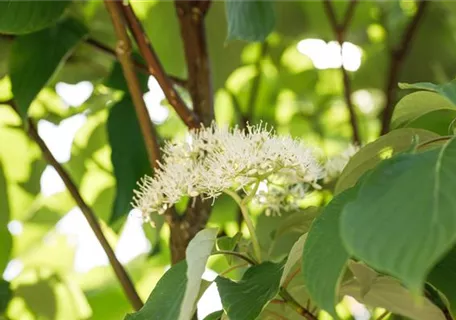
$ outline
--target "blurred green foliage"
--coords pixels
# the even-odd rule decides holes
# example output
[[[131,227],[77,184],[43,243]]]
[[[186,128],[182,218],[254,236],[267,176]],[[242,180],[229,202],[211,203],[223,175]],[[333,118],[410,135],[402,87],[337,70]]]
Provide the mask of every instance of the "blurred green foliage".
[[[95,211],[110,242],[115,247],[125,225],[135,181],[150,171],[131,100],[128,95],[119,65],[111,55],[100,48],[100,43],[114,50],[116,38],[108,15],[102,2],[89,0],[61,2],[0,1],[0,101],[5,102],[14,97],[23,112],[39,123],[44,120],[56,126],[76,115],[84,115],[87,119],[71,142],[71,156],[63,164],[79,188],[81,195]],[[315,62],[298,50],[303,39],[320,39],[326,43],[335,40],[321,1],[279,1],[268,3],[264,15],[271,15],[269,5],[273,6],[275,27],[263,43],[228,40],[241,37],[234,28],[228,35],[227,19],[234,19],[237,9],[228,7],[228,16],[224,2],[214,1],[206,17],[206,30],[214,88],[216,122],[229,125],[265,122],[275,127],[280,134],[289,134],[323,150],[327,156],[339,153],[352,141],[352,133],[343,92],[342,76],[338,67],[316,68]],[[21,120],[9,106],[0,102],[0,275],[9,263],[12,269],[19,261],[22,266],[13,278],[5,273],[8,282],[0,282],[0,320],[5,314],[6,319],[121,319],[132,310],[109,266],[99,266],[85,273],[75,270],[76,242],[57,228],[59,221],[76,205],[66,190],[48,196],[41,192],[40,183],[46,164],[38,148],[22,129]],[[359,121],[363,145],[376,139],[380,129],[379,116],[385,104],[385,89],[390,65],[391,51],[398,46],[405,28],[417,9],[416,1],[360,1],[345,36],[346,40],[356,45],[362,52],[359,69],[349,73],[353,91],[351,95]],[[451,80],[456,72],[454,53],[456,46],[456,3],[448,0],[430,3],[415,34],[399,73],[399,82],[426,82],[440,83]],[[133,6],[168,74],[184,78],[187,74],[182,44],[173,1],[133,1]],[[170,262],[168,226],[158,217],[153,230],[147,223],[143,228],[151,246],[150,250],[125,264],[142,298],[146,299]],[[259,237],[272,259],[282,260],[302,233],[310,227],[307,219],[294,224],[292,214],[268,218],[264,212],[256,212]],[[403,100],[397,109],[410,109],[413,97],[441,101],[436,110],[415,111],[412,119],[396,114],[392,125],[396,128],[423,128],[441,135],[452,124],[455,112],[442,97],[430,92],[419,92]],[[219,227],[226,236],[234,237],[238,231],[238,209],[230,198],[220,197],[214,204],[209,226]],[[184,138],[187,129],[167,102],[163,100],[162,106],[170,115],[164,120],[155,122],[161,143],[167,139]],[[55,90],[58,83],[75,84],[90,80],[94,90],[84,102],[70,107]],[[235,262],[219,256],[209,259],[209,267],[220,274]],[[305,201],[318,206],[328,203],[332,193],[318,192]],[[342,17],[348,2],[337,0],[334,4],[338,17]],[[68,35],[64,26],[72,21],[79,26]],[[418,88],[441,92],[446,89],[422,84]],[[243,268],[229,273],[234,278],[242,278]],[[147,76],[141,75],[142,87],[147,92]],[[255,29],[256,37],[261,39],[266,31]],[[408,91],[397,91],[396,102]],[[283,226],[281,235],[273,232],[276,226]],[[184,89],[179,87],[186,102],[190,100]],[[328,54],[327,61],[334,59],[325,50],[320,55]],[[454,92],[445,92],[453,102]],[[336,191],[347,188],[339,182]],[[20,224],[20,231],[13,231],[14,225]],[[280,307],[272,305],[271,312]]]

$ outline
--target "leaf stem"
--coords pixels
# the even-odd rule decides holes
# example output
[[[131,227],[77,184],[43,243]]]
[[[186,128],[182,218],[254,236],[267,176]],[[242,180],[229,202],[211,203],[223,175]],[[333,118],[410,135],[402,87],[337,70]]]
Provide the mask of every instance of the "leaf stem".
[[[223,276],[231,272],[232,271],[237,269],[240,268],[248,266],[251,263],[245,262],[243,263],[241,263],[228,268],[222,272],[221,271],[220,276]]]
[[[244,260],[245,261],[249,264],[252,265],[257,265],[258,263],[246,255],[239,252],[224,250],[218,250],[214,252],[210,255],[219,255],[219,254],[236,256],[237,257]]]
[[[426,146],[436,142],[445,141],[449,140],[455,137],[450,135],[448,136],[441,136],[424,142],[420,144],[415,148],[420,149]]]
[[[252,221],[249,215],[245,204],[239,195],[234,191],[228,189],[223,191],[225,192],[225,193],[233,198],[240,208],[245,222],[249,231],[255,255],[255,257],[261,264],[261,249],[256,235],[254,226]]]

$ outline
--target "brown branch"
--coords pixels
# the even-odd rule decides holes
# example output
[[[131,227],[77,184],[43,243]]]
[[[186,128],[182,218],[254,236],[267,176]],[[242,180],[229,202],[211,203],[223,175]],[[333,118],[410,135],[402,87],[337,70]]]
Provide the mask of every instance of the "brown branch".
[[[35,124],[29,119],[27,123],[28,134],[30,135],[31,139],[35,141],[41,150],[46,161],[55,169],[86,219],[105,252],[117,278],[119,281],[128,299],[135,310],[139,310],[143,305],[141,300],[135,289],[133,284],[126,271],[117,258],[109,243],[104,235],[101,227],[96,216],[92,210],[83,199],[78,190],[75,184],[69,175],[58,161],[54,157],[38,133]],[[1,104],[8,104],[19,114],[18,109],[12,100]]]
[[[110,56],[115,59],[117,59],[117,56],[115,50],[108,46],[93,38],[89,37],[83,41],[89,45],[98,50]],[[145,74],[155,76],[155,74],[150,72],[146,65],[132,58],[134,64],[138,71],[140,71]],[[176,76],[168,75],[169,79],[176,85],[186,88],[187,86],[187,81]],[[0,37],[13,41],[17,36],[6,34],[0,34]]]
[[[104,53],[116,59],[117,59],[117,55],[115,50],[104,44],[95,39],[89,37],[84,42]],[[149,74],[155,77],[156,75],[153,70],[149,70],[146,65],[138,61],[132,57],[133,63],[136,69],[142,73]],[[186,89],[187,81],[176,76],[168,75],[168,77],[173,83],[182,87]]]
[[[169,78],[165,72],[154,50],[151,45],[149,40],[131,6],[129,3],[124,5],[120,2],[116,4],[121,12],[137,44],[139,50],[147,65],[149,72],[155,76],[167,99],[184,122],[189,128],[199,128],[199,120],[196,114],[191,110],[187,106],[173,86]]]
[[[122,68],[133,103],[140,127],[145,143],[149,161],[152,168],[157,168],[160,157],[160,149],[156,137],[155,129],[152,124],[143,97],[143,95],[139,81],[131,59],[131,43],[126,30],[118,3],[114,1],[105,0],[106,7],[111,16],[116,35],[118,39],[116,51],[117,56]]]
[[[210,6],[210,0],[176,0],[175,3],[176,12],[179,20],[181,35],[183,42],[189,78],[188,89],[192,99],[193,108],[200,118],[202,123],[206,126],[210,125],[214,118],[213,97],[213,92],[209,58],[207,49],[204,18]]]
[[[331,26],[339,44],[342,57],[342,47],[344,42],[345,34],[353,16],[357,0],[351,0],[345,13],[344,18],[342,23],[338,23],[337,20],[334,9],[332,5],[331,0],[324,0],[323,3],[325,11]],[[353,142],[357,144],[361,144],[361,140],[359,131],[359,127],[354,105],[351,96],[352,91],[350,78],[348,72],[344,67],[342,62],[340,69],[342,73],[343,78],[344,90],[344,96],[348,111],[349,111],[351,127],[352,127],[353,138]]]
[[[397,84],[403,62],[410,48],[411,43],[418,28],[418,26],[424,15],[424,13],[428,4],[428,1],[421,0],[416,13],[408,25],[397,48],[392,50],[390,54],[390,62],[389,73],[386,81],[385,88],[386,101],[381,117],[381,122],[382,122],[380,135],[382,135],[389,132],[392,115],[394,110],[395,96]]]

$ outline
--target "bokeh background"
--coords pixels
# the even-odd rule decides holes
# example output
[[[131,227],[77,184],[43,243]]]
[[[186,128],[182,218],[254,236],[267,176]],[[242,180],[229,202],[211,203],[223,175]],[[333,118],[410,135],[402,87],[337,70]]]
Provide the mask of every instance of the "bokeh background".
[[[403,36],[419,5],[417,1],[361,1],[357,6],[346,32],[342,46],[338,43],[321,1],[275,1],[276,25],[264,44],[227,40],[225,4],[216,0],[209,11],[206,24],[214,87],[216,121],[222,125],[266,122],[282,134],[289,134],[321,149],[323,158],[339,153],[352,142],[352,133],[345,98],[341,66],[348,70],[351,86],[351,97],[359,120],[361,144],[367,143],[379,136],[381,112],[386,104],[386,93],[395,53],[404,42]],[[55,170],[44,161],[38,148],[21,128],[21,120],[8,106],[0,104],[0,216],[1,232],[12,235],[12,244],[0,243],[0,272],[13,290],[13,295],[0,319],[121,319],[131,308],[114,276],[104,252]],[[124,185],[131,186],[122,196],[116,195],[118,184],[113,169],[108,119],[111,111],[121,99],[123,92],[118,84],[121,74],[120,67],[112,55],[99,48],[99,43],[114,49],[115,36],[103,3],[99,1],[74,1],[67,9],[67,14],[84,21],[90,32],[90,41],[80,42],[34,101],[29,112],[38,125],[38,132],[59,162],[68,170],[84,198],[98,216],[119,260],[126,265],[142,298],[146,298],[170,263],[168,244],[169,230],[160,218],[155,221],[155,228],[144,223],[140,213],[130,209],[129,204],[136,179],[146,173],[147,159],[137,150],[140,146],[126,142],[122,151],[126,164],[134,168]],[[453,79],[456,69],[456,2],[435,1],[429,4],[396,71],[398,82],[426,81],[440,83]],[[167,72],[178,77],[186,77],[185,59],[173,3],[169,1],[132,1],[135,11],[141,20]],[[164,99],[164,95],[154,78],[144,76],[145,102],[161,139],[185,139],[187,129]],[[222,196],[215,204],[209,224],[220,227],[228,235],[234,235],[238,230],[236,205]],[[8,64],[15,37],[0,34],[0,102],[12,98]],[[206,293],[198,309],[200,317],[221,308],[214,285]],[[222,258],[211,258],[206,277],[211,280],[228,266]],[[368,319],[368,311],[351,300],[346,303],[357,319]],[[335,5],[337,15],[341,20],[347,3],[339,0]],[[119,122],[114,130],[121,135],[131,129],[128,123]],[[308,201],[324,202],[328,195],[320,194]],[[394,102],[405,93],[394,86]],[[187,102],[190,98],[183,88],[179,88]]]

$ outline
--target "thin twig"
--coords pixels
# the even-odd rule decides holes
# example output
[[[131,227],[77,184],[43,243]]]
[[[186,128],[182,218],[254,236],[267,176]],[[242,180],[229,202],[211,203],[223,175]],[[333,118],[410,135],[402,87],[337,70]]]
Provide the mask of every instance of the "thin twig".
[[[46,161],[55,169],[86,219],[106,254],[115,274],[119,281],[128,299],[135,310],[139,310],[143,305],[141,300],[134,287],[133,283],[124,268],[116,257],[114,252],[103,233],[102,229],[95,214],[82,198],[75,184],[69,175],[58,161],[54,157],[38,133],[35,124],[29,119],[27,123],[28,133],[30,135],[31,139],[35,141],[41,150]],[[8,104],[20,115],[14,101],[8,101],[1,104]]]
[[[390,313],[390,311],[386,310],[376,319],[378,320],[382,320],[387,317]]]
[[[299,272],[301,272],[301,266],[299,266],[296,270],[287,277],[282,286],[285,288],[287,288],[290,283]]]
[[[338,23],[337,20],[334,9],[332,5],[331,0],[324,0],[323,3],[325,11],[331,26],[339,44],[342,57],[342,49],[346,32],[350,22],[353,16],[355,7],[357,3],[357,0],[351,0],[345,13],[344,18],[342,23]],[[353,139],[354,144],[361,144],[358,121],[353,102],[351,98],[352,89],[351,88],[351,83],[349,75],[342,62],[340,69],[342,73],[343,78],[344,90],[344,96],[348,111],[349,111],[351,127],[352,127]]]
[[[249,264],[251,265],[255,265],[259,264],[257,262],[246,255],[239,252],[224,250],[219,250],[214,252],[213,251],[212,255],[221,255],[219,254],[226,255],[231,255],[239,258],[245,261]]]
[[[137,44],[139,50],[147,65],[149,72],[154,75],[169,102],[184,122],[189,128],[199,128],[199,120],[196,114],[191,110],[187,106],[173,86],[168,76],[165,72],[154,50],[151,45],[149,40],[131,6],[130,3],[125,4],[113,2],[118,7],[126,22]]]
[[[117,59],[116,51],[110,47],[93,38],[90,37],[85,40],[85,44],[86,43],[102,52],[116,59]],[[143,73],[153,75],[151,76],[156,76],[152,69],[150,71],[146,65],[138,61],[132,57],[133,63],[136,68]],[[187,81],[176,76],[168,75],[168,77],[173,83],[182,87],[186,89]]]
[[[111,16],[116,35],[118,39],[116,51],[117,56],[122,68],[133,103],[140,127],[145,143],[149,161],[152,168],[157,168],[160,157],[160,149],[157,140],[155,130],[150,119],[143,97],[140,84],[131,59],[131,43],[126,30],[125,27],[120,9],[117,2],[108,0],[105,0],[106,7]]]
[[[306,308],[300,305],[291,295],[285,288],[281,287],[279,291],[279,295],[285,300],[290,307],[292,307],[295,312],[304,317],[308,320],[318,320],[318,318],[310,311]]]
[[[117,59],[116,53],[114,49],[99,41],[91,37],[89,37],[84,40],[84,43],[110,56],[115,59]],[[155,74],[150,72],[147,66],[133,58],[133,62],[138,71],[140,71],[145,74],[149,74],[155,77]],[[168,75],[169,79],[176,85],[186,88],[187,86],[187,82],[186,80],[172,75]],[[0,37],[9,40],[13,41],[16,37],[15,35],[3,34],[0,33]]]
[[[239,264],[238,264],[231,267],[230,267],[222,272],[221,271],[220,276],[223,276],[239,268],[248,266],[250,264],[246,262],[244,262]]]
[[[450,140],[455,136],[439,136],[439,137],[426,141],[417,145],[416,149],[419,150],[427,146],[437,142],[446,141]]]
[[[403,62],[409,50],[420,21],[422,20],[424,13],[429,1],[421,0],[416,13],[408,25],[397,48],[392,50],[390,54],[390,63],[389,72],[385,86],[385,94],[386,96],[385,105],[381,114],[381,122],[382,122],[380,135],[382,135],[388,132],[390,128],[391,120],[394,109],[395,97],[396,89],[399,76]]]

